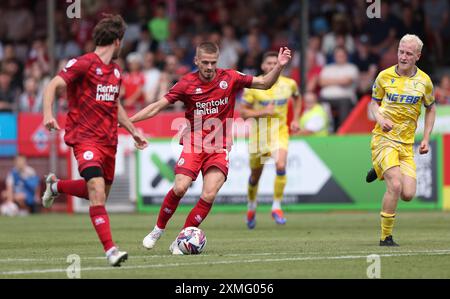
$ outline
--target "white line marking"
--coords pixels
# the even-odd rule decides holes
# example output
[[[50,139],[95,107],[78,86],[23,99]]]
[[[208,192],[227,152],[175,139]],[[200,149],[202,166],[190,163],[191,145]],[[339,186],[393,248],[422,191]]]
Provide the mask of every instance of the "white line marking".
[[[221,261],[213,261],[181,263],[159,264],[146,265],[124,266],[115,269],[119,270],[146,269],[152,268],[173,267],[180,267],[197,265],[217,265],[221,264],[264,263],[292,261],[324,260],[356,259],[364,258],[368,257],[365,255],[346,255],[342,256],[312,256],[302,257],[259,259],[243,260]],[[390,257],[413,256],[426,255],[430,256],[439,255],[450,255],[450,250],[437,250],[439,251],[434,251],[395,253],[382,253],[378,255],[381,257]],[[57,268],[54,269],[19,270],[0,272],[0,275],[18,275],[40,273],[55,273],[66,272],[66,269]],[[91,271],[105,271],[112,270],[112,267],[86,267],[81,270],[82,272]]]

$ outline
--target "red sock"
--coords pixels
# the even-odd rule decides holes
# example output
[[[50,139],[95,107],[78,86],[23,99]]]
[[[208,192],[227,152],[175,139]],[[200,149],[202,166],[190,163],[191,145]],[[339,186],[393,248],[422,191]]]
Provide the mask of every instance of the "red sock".
[[[198,227],[207,216],[213,204],[205,201],[201,198],[200,199],[195,206],[191,211],[188,216],[185,223],[183,228],[189,227],[191,226]]]
[[[58,192],[75,196],[89,200],[89,197],[86,183],[84,179],[79,179],[81,180],[61,180],[57,182],[57,188]]]
[[[167,223],[176,210],[181,198],[174,193],[173,189],[171,189],[167,194],[164,199],[163,203],[161,206],[159,214],[157,221],[157,224],[158,228],[163,229],[165,228]]]
[[[91,206],[89,210],[91,220],[94,227],[100,240],[103,245],[105,252],[112,248],[115,244],[113,243],[111,233],[109,219],[107,212],[104,206]]]

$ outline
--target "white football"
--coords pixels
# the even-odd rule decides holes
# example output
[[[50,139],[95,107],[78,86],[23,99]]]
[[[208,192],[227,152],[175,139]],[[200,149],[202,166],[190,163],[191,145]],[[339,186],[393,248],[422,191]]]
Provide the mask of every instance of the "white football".
[[[196,227],[185,227],[179,234],[176,240],[179,248],[183,253],[187,255],[192,254],[200,254],[205,248],[207,241],[205,233],[200,229]]]

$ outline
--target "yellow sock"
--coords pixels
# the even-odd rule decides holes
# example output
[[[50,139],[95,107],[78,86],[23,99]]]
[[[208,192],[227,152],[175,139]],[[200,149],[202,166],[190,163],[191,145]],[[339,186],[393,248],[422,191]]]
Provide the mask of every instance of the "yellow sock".
[[[381,240],[384,241],[387,236],[392,235],[393,227],[394,226],[395,214],[390,214],[382,212],[380,213],[381,219]]]
[[[287,178],[286,177],[285,172],[284,172],[281,174],[277,173],[274,184],[274,201],[280,201],[283,199],[284,189],[286,185]]]
[[[255,210],[256,208],[256,197],[258,190],[258,184],[254,185],[252,185],[249,181],[248,186],[248,206],[250,210]]]

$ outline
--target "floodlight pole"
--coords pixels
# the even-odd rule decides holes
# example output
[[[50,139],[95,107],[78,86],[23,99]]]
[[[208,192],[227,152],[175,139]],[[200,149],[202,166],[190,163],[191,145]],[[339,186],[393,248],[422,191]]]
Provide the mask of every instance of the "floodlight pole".
[[[300,57],[300,69],[301,83],[300,90],[302,95],[304,95],[306,91],[306,61],[309,36],[309,30],[308,26],[309,20],[309,0],[300,0],[301,20],[301,34],[300,38],[301,42]]]
[[[55,13],[55,0],[47,0],[47,44],[49,61],[50,69],[50,75],[52,78],[55,74],[56,66],[55,59],[55,21],[54,17]],[[58,156],[57,134],[59,134],[58,131],[51,131],[49,134],[49,143],[50,147],[49,156],[49,164],[50,172],[56,173],[58,168],[57,166]],[[57,103],[54,107],[54,114],[56,118],[58,114]]]

